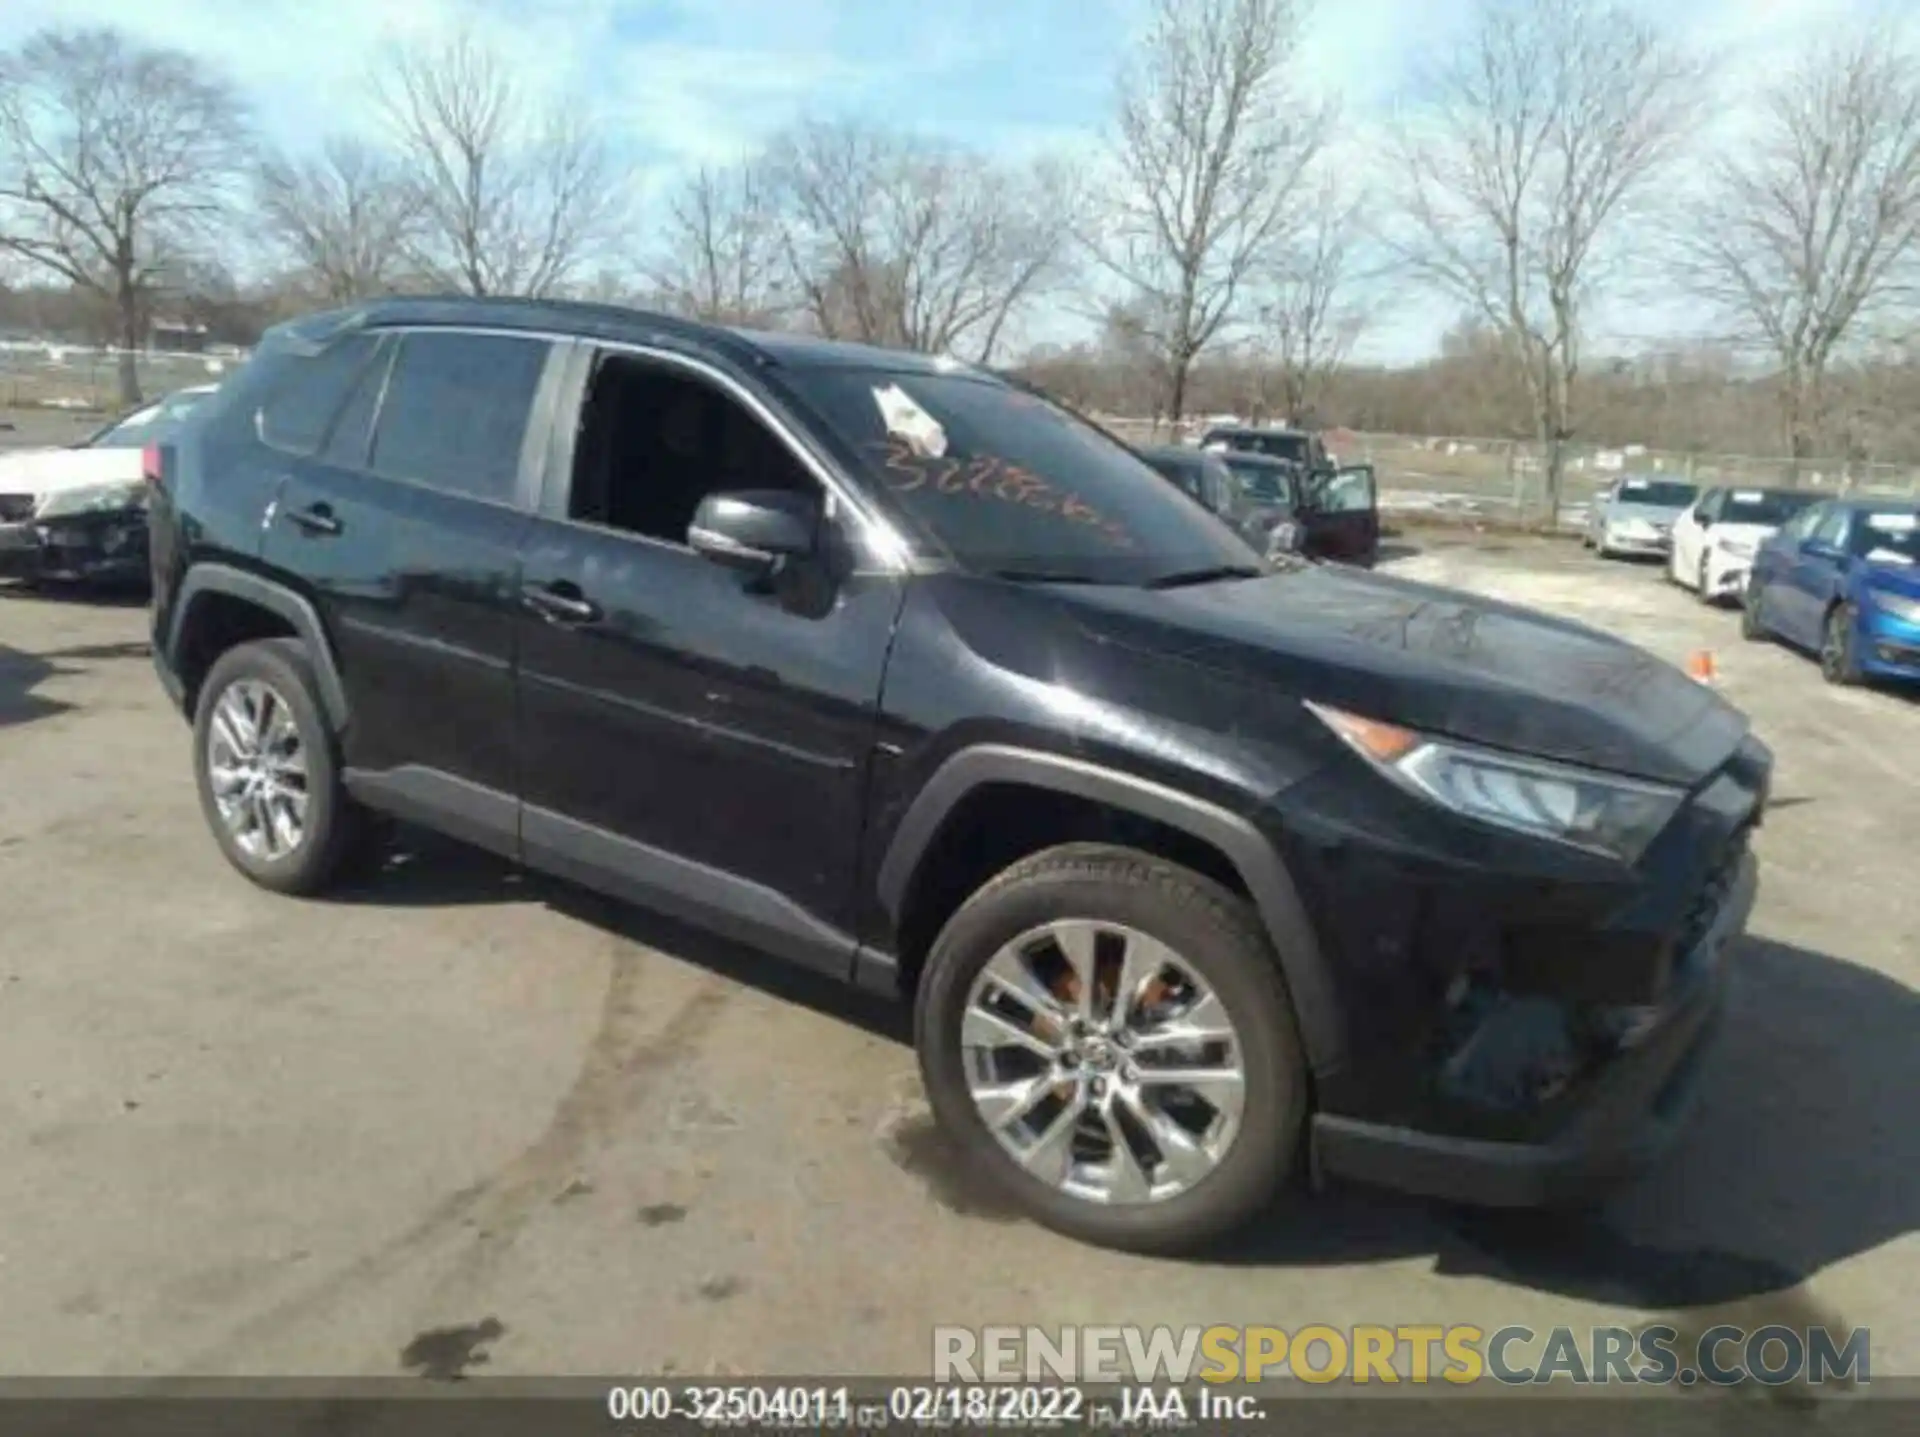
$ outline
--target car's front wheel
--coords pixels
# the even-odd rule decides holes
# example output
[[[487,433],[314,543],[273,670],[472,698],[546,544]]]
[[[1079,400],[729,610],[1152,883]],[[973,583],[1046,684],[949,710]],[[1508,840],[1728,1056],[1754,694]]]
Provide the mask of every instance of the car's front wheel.
[[[1740,632],[1743,638],[1752,641],[1765,641],[1770,637],[1762,619],[1763,587],[1755,576],[1750,573],[1741,602]]]
[[[1822,674],[1831,683],[1843,686],[1857,685],[1863,680],[1855,644],[1857,612],[1852,603],[1835,604],[1828,612],[1823,634],[1820,656]]]
[[[227,860],[255,883],[282,893],[309,895],[327,886],[365,829],[363,814],[341,787],[336,745],[320,706],[318,687],[304,649],[296,639],[273,639],[238,645],[216,660],[200,689],[195,720],[195,771],[202,809]]]
[[[1704,551],[1699,560],[1695,586],[1696,594],[1701,603],[1711,606],[1716,602],[1710,586],[1710,555]]]
[[[1148,854],[1102,845],[1069,845],[1034,854],[992,880],[954,913],[934,945],[916,1001],[916,1041],[930,1105],[967,1162],[997,1183],[1037,1220],[1082,1240],[1139,1251],[1174,1252],[1200,1247],[1235,1229],[1271,1200],[1294,1166],[1306,1109],[1306,1080],[1295,1020],[1274,954],[1250,906],[1206,877]]]

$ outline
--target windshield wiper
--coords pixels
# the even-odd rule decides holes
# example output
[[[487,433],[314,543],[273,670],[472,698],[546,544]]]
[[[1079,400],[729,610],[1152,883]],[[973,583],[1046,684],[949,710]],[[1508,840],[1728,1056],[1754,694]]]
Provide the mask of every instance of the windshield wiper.
[[[993,571],[994,577],[1017,583],[1038,583],[1096,585],[1108,582],[1082,572],[1033,569],[1006,568]]]
[[[1161,590],[1191,586],[1233,579],[1248,579],[1260,577],[1267,571],[1255,567],[1243,565],[1225,565],[1177,572],[1159,576],[1146,582],[1142,587],[1153,590]]]

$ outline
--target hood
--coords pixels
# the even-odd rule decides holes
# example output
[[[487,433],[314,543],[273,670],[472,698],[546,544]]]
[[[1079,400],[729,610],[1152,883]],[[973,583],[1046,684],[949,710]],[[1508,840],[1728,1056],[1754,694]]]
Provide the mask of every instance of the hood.
[[[1366,716],[1501,749],[1690,787],[1726,762],[1748,729],[1740,712],[1670,664],[1606,634],[1529,609],[1461,592],[1335,565],[1304,565],[1269,577],[1165,591],[1087,587],[1059,591],[1091,638],[1202,664],[1271,686],[1290,699],[1322,701]]]
[[[1777,531],[1778,525],[1759,523],[1723,523],[1715,523],[1708,532],[1709,541],[1731,540],[1743,544],[1756,546]]]
[[[142,458],[139,449],[65,448],[12,450],[0,454],[0,493],[42,496],[100,483],[140,481]]]

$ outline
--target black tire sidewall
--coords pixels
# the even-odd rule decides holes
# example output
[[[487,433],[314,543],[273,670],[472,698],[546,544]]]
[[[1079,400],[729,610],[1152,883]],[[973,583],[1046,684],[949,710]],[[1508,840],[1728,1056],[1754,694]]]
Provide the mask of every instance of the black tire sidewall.
[[[216,660],[201,687],[195,711],[193,769],[203,814],[228,862],[259,885],[277,891],[295,894],[313,892],[331,876],[338,863],[348,822],[335,737],[321,710],[312,670],[297,640],[266,640],[239,645]],[[207,759],[207,740],[212,716],[221,694],[236,681],[253,677],[269,686],[289,705],[308,765],[308,804],[306,830],[301,843],[291,853],[275,859],[262,859],[241,850],[222,819],[212,791]]]
[[[1850,603],[1840,603],[1830,610],[1826,620],[1829,633],[1837,628],[1840,645],[1838,658],[1832,668],[1828,666],[1824,636],[1820,662],[1823,676],[1836,685],[1850,686],[1858,682],[1860,675],[1854,650],[1855,611]]]
[[[1747,588],[1742,597],[1741,630],[1744,637],[1750,640],[1760,640],[1766,638],[1766,631],[1761,621],[1760,613],[1763,600],[1763,586],[1749,576]]]
[[[993,883],[956,913],[935,943],[916,1003],[915,1034],[922,1075],[935,1117],[972,1170],[981,1171],[1045,1225],[1087,1241],[1139,1251],[1178,1252],[1202,1247],[1237,1227],[1274,1197],[1295,1161],[1305,1120],[1307,1085],[1297,1028],[1274,955],[1256,927],[1223,920],[1211,903],[1183,901],[1166,884],[1193,885],[1228,905],[1239,901],[1194,873],[1142,856],[1092,858],[1081,850],[1077,861],[1035,868],[1012,883]],[[968,992],[981,967],[1010,940],[1029,930],[1069,917],[1124,924],[1165,942],[1191,964],[1226,1006],[1238,1033],[1247,1086],[1240,1130],[1221,1165],[1189,1191],[1160,1202],[1111,1208],[1063,1193],[1023,1172],[981,1120],[968,1090],[958,1036]]]

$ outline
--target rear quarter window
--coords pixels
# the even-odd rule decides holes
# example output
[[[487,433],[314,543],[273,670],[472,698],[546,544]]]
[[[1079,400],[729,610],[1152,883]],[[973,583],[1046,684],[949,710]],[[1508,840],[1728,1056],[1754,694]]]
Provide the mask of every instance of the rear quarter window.
[[[280,358],[258,413],[258,436],[271,447],[306,457],[318,451],[330,425],[375,352],[377,339],[365,334],[344,338],[315,355],[289,354]]]

